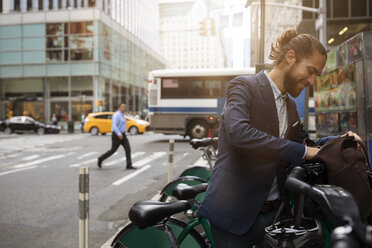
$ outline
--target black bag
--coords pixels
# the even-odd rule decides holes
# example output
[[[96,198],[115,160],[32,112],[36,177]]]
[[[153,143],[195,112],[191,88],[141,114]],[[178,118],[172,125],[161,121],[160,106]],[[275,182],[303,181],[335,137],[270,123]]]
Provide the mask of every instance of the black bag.
[[[336,138],[326,143],[321,149],[314,160],[320,161],[326,164],[327,170],[327,183],[341,187],[349,191],[354,197],[359,205],[362,216],[365,220],[371,220],[372,214],[372,176],[367,151],[366,153],[366,148],[363,143],[357,140],[352,136],[346,136],[342,137]],[[358,150],[358,144],[362,147],[362,151]]]

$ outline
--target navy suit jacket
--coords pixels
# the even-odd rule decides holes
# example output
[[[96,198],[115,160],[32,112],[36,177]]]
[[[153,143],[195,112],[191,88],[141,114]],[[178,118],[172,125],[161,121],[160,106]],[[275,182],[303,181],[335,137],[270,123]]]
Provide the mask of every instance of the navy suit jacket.
[[[279,124],[273,91],[265,73],[261,72],[254,76],[238,76],[231,81],[228,87],[225,107],[221,117],[219,131],[219,145],[218,156],[212,172],[205,198],[198,211],[199,215],[203,216],[222,229],[239,235],[247,232],[255,220],[268,196],[274,178],[277,174],[280,194],[283,195],[283,185],[285,178],[285,167],[294,166],[302,160],[305,152],[305,146],[300,142],[307,137],[307,133],[303,131],[294,101],[288,98],[287,103],[288,127],[285,139],[279,137]]]

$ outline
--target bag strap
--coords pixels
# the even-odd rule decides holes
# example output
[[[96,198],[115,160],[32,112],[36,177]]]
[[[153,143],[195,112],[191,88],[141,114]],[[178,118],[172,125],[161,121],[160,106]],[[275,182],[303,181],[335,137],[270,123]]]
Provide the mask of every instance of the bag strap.
[[[362,149],[363,152],[368,165],[368,170],[371,171],[371,166],[369,158],[366,147],[363,142],[360,141],[356,139],[354,140],[358,143],[356,144],[359,144]]]

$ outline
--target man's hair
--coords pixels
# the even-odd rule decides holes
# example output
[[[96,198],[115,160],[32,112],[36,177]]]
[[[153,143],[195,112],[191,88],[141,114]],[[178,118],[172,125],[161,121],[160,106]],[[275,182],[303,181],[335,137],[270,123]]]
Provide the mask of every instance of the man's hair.
[[[124,103],[120,103],[117,108],[120,108],[121,105],[125,105],[126,107],[126,104]]]
[[[283,61],[286,54],[289,50],[293,50],[296,55],[296,63],[300,62],[304,58],[309,58],[313,55],[314,51],[318,51],[319,53],[323,55],[327,58],[327,54],[326,50],[319,40],[309,34],[298,34],[294,29],[290,29],[283,32],[282,34],[277,40],[274,46],[274,43],[271,44],[271,51],[268,59],[274,60],[274,65],[279,65]]]

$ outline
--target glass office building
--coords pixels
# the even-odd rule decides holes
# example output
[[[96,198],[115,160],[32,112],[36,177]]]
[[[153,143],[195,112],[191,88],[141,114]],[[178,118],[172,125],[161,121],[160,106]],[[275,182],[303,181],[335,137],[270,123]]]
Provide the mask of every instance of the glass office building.
[[[141,113],[147,108],[147,88],[148,72],[154,69],[165,68],[166,62],[156,51],[156,45],[147,42],[145,37],[146,23],[134,20],[127,20],[125,13],[130,11],[133,17],[139,14],[135,11],[140,9],[139,3],[148,4],[143,0],[111,1],[103,0],[99,1],[85,0],[80,1],[42,0],[31,1],[21,0],[0,0],[1,11],[0,18],[0,120],[17,115],[29,115],[44,121],[50,121],[51,115],[56,113],[60,121],[74,120],[79,121],[82,112],[111,111],[116,109],[118,104],[122,102],[127,103],[127,111]],[[125,1],[133,5],[125,5]]]

